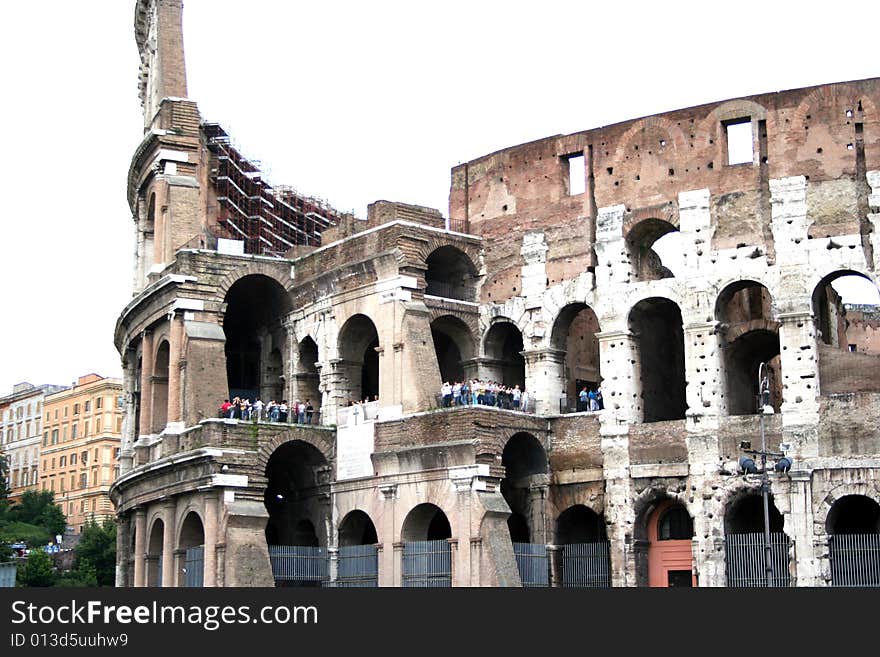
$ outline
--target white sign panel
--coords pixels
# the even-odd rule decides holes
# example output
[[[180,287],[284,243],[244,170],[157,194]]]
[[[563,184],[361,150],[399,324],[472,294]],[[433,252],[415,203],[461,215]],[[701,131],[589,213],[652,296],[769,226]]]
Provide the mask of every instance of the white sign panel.
[[[374,449],[374,421],[347,426],[338,426],[337,431],[337,481],[372,476],[373,472],[372,462],[370,457]]]

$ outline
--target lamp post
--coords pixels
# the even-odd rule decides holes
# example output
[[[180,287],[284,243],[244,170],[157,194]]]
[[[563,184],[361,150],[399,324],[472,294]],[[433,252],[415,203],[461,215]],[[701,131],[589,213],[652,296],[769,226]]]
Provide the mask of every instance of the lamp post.
[[[760,450],[751,449],[751,443],[747,441],[740,442],[740,446],[747,454],[760,455],[760,468],[756,467],[754,461],[745,457],[741,457],[740,466],[745,474],[761,473],[761,488],[763,507],[765,575],[767,588],[773,586],[772,552],[770,538],[769,503],[769,492],[770,484],[767,469],[767,456],[779,458],[775,466],[776,471],[784,472],[791,468],[791,462],[783,453],[767,452],[764,421],[764,416],[774,414],[774,410],[770,402],[770,389],[767,363],[761,362],[758,368],[758,388],[757,405],[758,409],[761,440],[761,446]]]

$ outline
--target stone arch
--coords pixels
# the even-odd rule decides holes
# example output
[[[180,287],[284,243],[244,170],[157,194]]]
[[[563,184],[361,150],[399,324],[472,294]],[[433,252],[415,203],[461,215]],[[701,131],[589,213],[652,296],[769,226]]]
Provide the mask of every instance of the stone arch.
[[[724,535],[747,533],[760,533],[764,532],[763,519],[763,498],[759,487],[752,486],[739,488],[736,492],[728,495],[724,504]],[[768,502],[770,528],[770,532],[784,532],[784,520],[783,515],[775,504],[773,496],[770,492]]]
[[[606,526],[603,514],[583,504],[575,504],[562,511],[556,518],[554,532],[554,542],[558,545],[563,545],[583,543],[594,543],[607,540]]]
[[[595,336],[602,330],[596,312],[587,303],[571,303],[560,309],[553,322],[550,334],[550,347],[564,353],[562,378],[564,387],[561,392],[569,402],[569,408],[577,401],[580,390],[584,387],[597,391],[601,384],[599,339]],[[590,410],[586,406],[578,402],[575,408],[579,411]]]
[[[840,343],[838,339],[840,328],[840,308],[843,302],[831,286],[835,280],[850,276],[856,276],[864,279],[878,287],[877,283],[869,273],[856,268],[842,267],[824,273],[817,279],[816,275],[807,283],[812,286],[810,302],[819,341],[829,345],[845,348],[845,343]]]
[[[344,382],[340,385],[339,390],[345,401],[359,401],[365,398],[371,399],[379,395],[381,374],[379,352],[381,347],[376,323],[366,313],[357,313],[348,317],[341,323],[337,339],[337,352],[341,360],[339,367],[344,370]]]
[[[878,115],[876,107],[869,94],[863,92],[853,85],[845,83],[823,85],[815,89],[805,96],[794,111],[792,117],[792,121],[797,127],[811,121],[807,117],[819,107],[833,107],[851,109],[856,112],[860,102],[862,106],[864,117],[869,120],[877,120]],[[806,138],[803,133],[808,131],[799,130],[795,132],[795,137],[802,141]],[[844,115],[840,115],[844,122],[845,123]]]
[[[530,432],[520,431],[509,437],[503,447],[501,462],[505,469],[505,477],[500,483],[500,491],[511,510],[512,515],[508,520],[508,527],[514,537],[523,538],[523,525],[525,525],[528,538],[518,542],[546,543],[544,521],[547,505],[547,487],[549,483],[549,461],[544,444]]]
[[[225,299],[233,285],[249,276],[262,276],[271,279],[287,292],[293,288],[294,284],[289,274],[289,267],[283,267],[278,264],[250,260],[239,265],[223,277],[217,286],[218,290],[217,296],[221,296]]]
[[[271,545],[326,545],[329,537],[325,534],[330,528],[330,509],[323,501],[329,493],[329,464],[321,451],[306,441],[294,439],[285,442],[273,451],[265,467],[266,487],[264,493],[264,505],[269,514],[265,532],[267,543]]]
[[[478,270],[477,265],[480,261],[480,246],[469,242],[457,242],[451,245],[448,240],[438,236],[432,236],[420,243],[414,255],[420,266],[427,270],[429,257],[438,250],[447,247],[452,247],[458,251],[467,258],[474,276],[478,276]]]
[[[401,526],[401,541],[406,542],[450,539],[453,535],[452,527],[448,517],[441,507],[429,502],[425,502],[417,505],[408,511]]]
[[[168,389],[170,358],[170,341],[163,336],[156,341],[156,349],[154,355],[152,386],[152,410],[151,433],[158,434],[164,429],[167,423],[168,411]]]
[[[431,332],[440,374],[441,381],[461,381],[466,378],[465,361],[471,361],[476,355],[475,339],[470,326],[455,315],[445,314],[437,317],[431,321]]]
[[[466,253],[456,246],[446,244],[438,247],[430,252],[425,260],[425,273],[426,285],[425,294],[429,295],[466,301],[473,301],[476,297],[476,288],[477,270],[473,260]]]
[[[650,297],[635,304],[627,314],[629,330],[636,339],[635,357],[639,365],[641,388],[641,414],[644,422],[683,419],[687,408],[685,388],[684,337],[681,311],[678,304],[664,297]]]
[[[344,518],[340,521],[338,529],[338,543],[339,547],[345,547],[359,545],[371,545],[379,543],[376,527],[368,513],[359,509],[354,509],[346,514]]]
[[[523,332],[519,326],[507,318],[498,317],[493,320],[483,337],[482,344],[484,356],[484,366],[489,378],[510,386],[517,385],[525,389],[525,362],[521,353],[524,348]]]
[[[145,543],[147,552],[146,561],[146,575],[145,582],[148,587],[162,587],[162,563],[164,556],[164,531],[165,523],[158,513],[155,515],[146,526],[149,527],[146,537]]]
[[[828,491],[816,510],[816,534],[827,534],[827,527],[829,514],[835,503],[846,497],[855,496],[865,497],[880,505],[880,486],[875,482],[842,483]]]
[[[270,458],[282,445],[294,441],[299,441],[307,444],[319,451],[327,463],[333,463],[335,458],[335,435],[329,431],[318,432],[291,428],[274,435],[267,439],[261,440],[256,459],[256,464],[261,472],[265,472]]]
[[[671,221],[653,216],[641,219],[624,228],[624,237],[633,276],[636,281],[656,280],[675,277],[673,272],[662,264],[662,260],[653,247],[662,238],[669,234],[680,230]]]
[[[204,581],[204,556],[203,551],[200,557],[192,555],[196,548],[204,548],[205,536],[204,521],[199,512],[190,506],[188,511],[182,516],[182,520],[177,524],[178,528],[176,545],[178,550],[184,551],[184,559],[180,561],[180,569],[177,575],[178,586],[202,586]],[[200,572],[190,572],[190,569],[200,569]]]
[[[320,376],[318,368],[320,361],[320,354],[318,345],[311,335],[307,334],[297,343],[296,369],[293,374],[293,397],[301,401],[311,403],[316,410],[321,406],[322,397],[320,389]]]
[[[284,392],[283,368],[280,362],[280,355],[287,352],[287,334],[283,321],[292,308],[290,296],[284,288],[275,278],[261,274],[250,274],[236,279],[226,292],[224,298],[225,309],[222,324],[226,340],[225,347],[227,379],[230,399],[237,397],[254,399],[258,397],[268,399],[283,397]]]

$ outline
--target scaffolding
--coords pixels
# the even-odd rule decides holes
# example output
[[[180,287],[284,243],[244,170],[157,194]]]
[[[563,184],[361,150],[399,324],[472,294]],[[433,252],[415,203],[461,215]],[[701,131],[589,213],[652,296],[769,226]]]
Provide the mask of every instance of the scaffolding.
[[[258,162],[246,158],[233,144],[228,135],[218,123],[204,123],[202,127],[208,147],[216,159],[216,166],[212,166],[211,178],[217,197],[217,237],[243,241],[245,254],[283,257],[288,250],[297,245],[320,246],[322,230],[338,223],[342,215],[324,201],[301,194],[289,186],[272,186],[264,178]]]

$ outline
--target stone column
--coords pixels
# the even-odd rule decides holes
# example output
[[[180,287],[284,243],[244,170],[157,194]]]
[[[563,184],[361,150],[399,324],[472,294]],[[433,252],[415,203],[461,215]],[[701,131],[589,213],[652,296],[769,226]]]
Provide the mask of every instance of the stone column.
[[[793,557],[796,557],[795,566],[795,585],[801,587],[805,586],[810,587],[820,586],[824,584],[820,576],[815,551],[814,517],[812,502],[812,489],[810,472],[806,470],[790,471],[790,513],[785,517],[786,521],[784,528],[785,532],[793,541]],[[776,494],[773,499],[780,499]]]
[[[819,375],[815,329],[812,313],[807,310],[779,314],[782,324],[779,330],[783,392],[783,401],[781,410],[783,414],[783,430],[793,427],[813,427],[813,435],[819,419]],[[796,440],[794,458],[818,456],[818,446],[814,435],[805,445],[803,440]]]
[[[152,384],[153,370],[155,357],[154,350],[154,337],[151,331],[144,331],[142,339],[141,374],[140,388],[141,400],[140,427],[141,436],[151,434],[152,418],[152,399],[153,395]]]
[[[134,560],[134,587],[143,587],[147,585],[145,581],[146,563],[146,511],[143,507],[139,507],[134,510],[135,522],[135,537]]]
[[[471,545],[470,540],[470,526],[473,476],[456,476],[453,470],[450,474],[451,482],[456,492],[457,520],[456,526],[457,536],[452,536],[455,541],[453,547],[458,546],[462,548],[458,550],[453,550],[452,555],[453,586],[471,586],[471,555],[468,549]]]
[[[625,205],[618,205],[598,209],[596,224],[596,240],[594,245],[597,257],[596,276],[597,288],[607,290],[617,284],[625,284],[631,282],[632,276],[632,265],[623,235],[623,220],[625,212]]]
[[[222,490],[215,492],[213,491],[206,495],[205,500],[204,552],[204,587],[211,587],[217,586],[217,565],[216,550],[218,525],[217,518],[217,510],[218,504],[217,495],[222,494]]]
[[[136,403],[135,391],[137,387],[135,366],[136,360],[136,354],[129,348],[123,361],[123,385],[125,404],[125,412],[123,418],[123,424],[120,449],[120,475],[128,472],[133,467],[133,445],[137,438],[135,434],[135,414],[140,411]]]
[[[525,361],[525,386],[529,393],[530,398],[536,401],[536,414],[543,415],[560,413],[560,399],[565,396],[566,389],[565,372],[565,351],[556,349],[538,349],[520,352]]]
[[[117,521],[116,554],[115,585],[117,588],[131,586],[131,567],[133,554],[131,556],[129,539],[131,532],[131,518],[129,513],[118,516]]]
[[[601,446],[603,457],[603,471],[605,479],[604,513],[607,522],[611,567],[611,583],[614,587],[637,586],[636,559],[634,548],[634,533],[635,515],[632,505],[632,482],[629,471],[630,462],[629,451],[628,426],[613,426],[603,425],[601,429]]]
[[[727,403],[724,394],[725,387],[722,342],[717,330],[717,321],[687,323],[684,328],[686,389],[688,410],[687,415],[690,422],[699,422],[702,416],[722,416],[727,414]]]
[[[543,544],[547,544],[552,537],[547,524],[546,503],[549,487],[545,485],[538,484],[529,486],[529,524],[531,536],[530,539],[532,543]]]
[[[638,422],[642,416],[641,384],[638,345],[638,338],[628,331],[605,331],[596,334],[600,347],[600,370],[603,377],[602,388],[605,410],[601,413],[602,424],[617,425]]]
[[[399,565],[402,552],[398,550],[395,540],[395,513],[397,485],[393,484],[380,487],[383,505],[382,516],[382,531],[381,535],[382,547],[379,554],[379,563],[378,586],[383,587],[389,587],[400,586],[400,578]]]
[[[167,427],[173,431],[179,431],[183,429],[181,411],[182,392],[181,387],[181,369],[183,349],[183,318],[176,313],[173,313],[170,320],[169,358],[168,379],[167,422]]]
[[[174,587],[177,570],[177,565],[175,562],[175,552],[174,539],[176,531],[176,505],[174,501],[169,501],[164,504],[163,515],[163,542],[162,565],[162,587]]]

